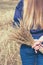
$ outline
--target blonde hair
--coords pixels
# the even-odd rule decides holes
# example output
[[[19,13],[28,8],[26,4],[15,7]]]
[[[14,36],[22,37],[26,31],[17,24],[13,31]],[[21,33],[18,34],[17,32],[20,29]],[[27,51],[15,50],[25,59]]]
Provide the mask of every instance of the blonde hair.
[[[24,0],[24,8],[23,6],[24,13],[23,18],[26,19],[27,19],[25,23],[26,23],[28,28],[31,29],[31,28],[36,29],[39,27],[42,29],[43,29],[43,0]]]

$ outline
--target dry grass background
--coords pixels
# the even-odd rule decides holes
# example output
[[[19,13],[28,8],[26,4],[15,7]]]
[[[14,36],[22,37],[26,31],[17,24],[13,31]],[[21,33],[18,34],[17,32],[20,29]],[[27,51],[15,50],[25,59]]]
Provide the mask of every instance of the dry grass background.
[[[14,41],[9,39],[9,34],[13,32],[12,31],[15,29],[12,27],[12,24],[14,13],[15,8],[13,9],[14,8],[10,9],[1,9],[0,7],[0,65],[21,65],[21,63],[20,59],[21,61],[19,51],[20,46]],[[17,4],[17,3],[16,2],[16,4]],[[15,4],[15,6],[16,6],[16,5]]]

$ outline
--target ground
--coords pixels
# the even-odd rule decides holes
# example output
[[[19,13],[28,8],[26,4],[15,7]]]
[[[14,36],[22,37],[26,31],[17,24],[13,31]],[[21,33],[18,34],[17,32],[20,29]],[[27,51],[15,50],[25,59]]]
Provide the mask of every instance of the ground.
[[[12,40],[13,41],[9,40],[9,34],[10,34],[12,30],[14,30],[12,27],[13,18],[15,9],[17,3],[15,4],[13,3],[12,5],[11,2],[9,6],[9,4],[5,6],[3,3],[0,5],[0,65],[21,65],[21,60],[20,62],[21,58],[20,60],[19,48],[20,48],[18,44],[14,41]],[[4,3],[5,3],[5,2],[4,1]]]

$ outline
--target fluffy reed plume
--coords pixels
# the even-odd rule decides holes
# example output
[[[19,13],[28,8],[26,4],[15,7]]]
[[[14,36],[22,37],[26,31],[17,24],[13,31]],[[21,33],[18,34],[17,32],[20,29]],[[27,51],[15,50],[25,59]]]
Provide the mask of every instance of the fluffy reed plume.
[[[16,26],[16,28],[14,28],[14,32],[13,30],[10,36],[9,34],[10,39],[15,41],[19,44],[23,44],[22,43],[26,44],[30,46],[32,46],[35,42],[30,32],[31,31],[27,29],[23,22],[23,20],[20,20],[21,24],[20,22],[20,27]],[[43,53],[43,51],[40,47],[39,51],[42,53]]]

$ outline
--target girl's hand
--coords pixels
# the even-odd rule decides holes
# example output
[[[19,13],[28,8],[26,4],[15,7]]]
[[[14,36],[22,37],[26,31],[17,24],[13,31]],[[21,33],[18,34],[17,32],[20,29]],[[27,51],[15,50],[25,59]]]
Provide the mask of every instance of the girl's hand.
[[[37,40],[35,40],[35,42],[33,46],[32,47],[33,49],[34,47],[36,54],[39,49],[41,45],[41,42]]]

